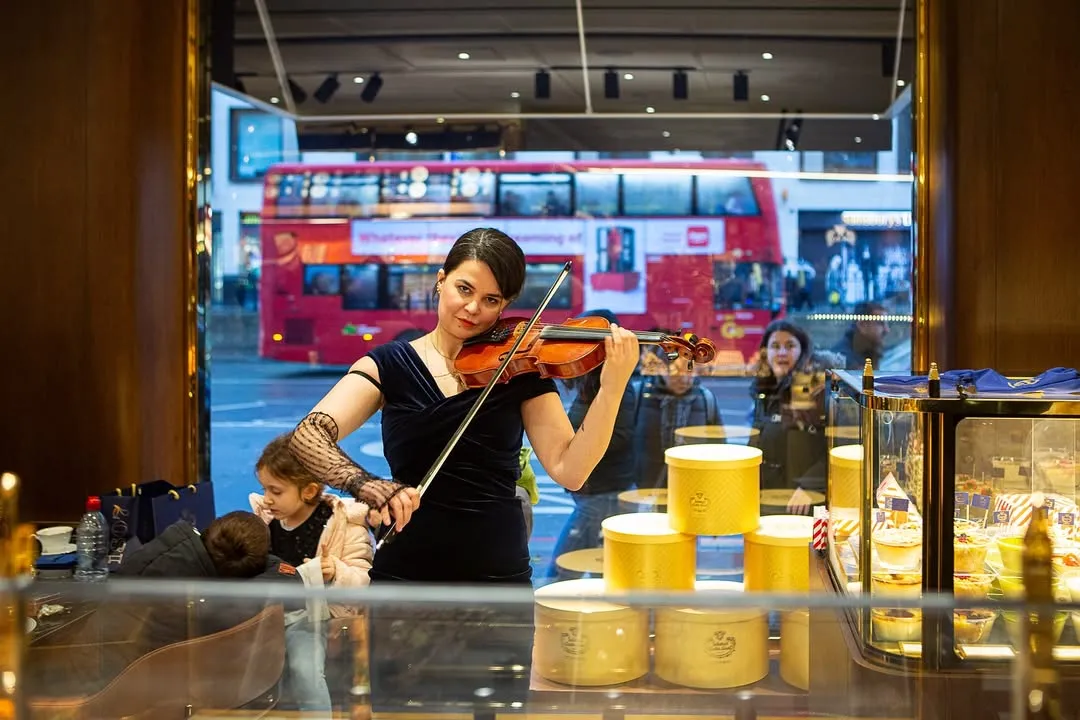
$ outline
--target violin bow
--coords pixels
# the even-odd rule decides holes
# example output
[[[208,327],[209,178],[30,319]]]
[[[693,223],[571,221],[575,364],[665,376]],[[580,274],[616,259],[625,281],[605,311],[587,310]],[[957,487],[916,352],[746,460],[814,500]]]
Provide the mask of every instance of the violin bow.
[[[538,321],[541,314],[546,308],[565,279],[569,275],[573,261],[567,261],[531,318],[527,322],[501,363],[437,458],[417,487],[418,493],[422,497],[469,426],[514,357],[525,337]],[[376,551],[394,538],[397,534],[396,528],[392,525],[376,543]]]

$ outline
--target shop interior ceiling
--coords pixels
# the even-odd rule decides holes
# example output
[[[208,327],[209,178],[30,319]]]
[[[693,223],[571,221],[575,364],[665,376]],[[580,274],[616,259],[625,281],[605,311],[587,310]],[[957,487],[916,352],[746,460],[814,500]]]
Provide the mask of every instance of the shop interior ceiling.
[[[592,0],[235,0],[227,19],[216,16],[214,80],[233,87],[272,110],[296,117],[303,145],[315,149],[387,147],[420,137],[422,146],[436,149],[442,135],[448,148],[498,139],[503,148],[620,151],[679,149],[729,152],[786,149],[792,123],[797,127],[795,150],[882,151],[892,147],[891,116],[907,97],[914,70],[915,0]]]

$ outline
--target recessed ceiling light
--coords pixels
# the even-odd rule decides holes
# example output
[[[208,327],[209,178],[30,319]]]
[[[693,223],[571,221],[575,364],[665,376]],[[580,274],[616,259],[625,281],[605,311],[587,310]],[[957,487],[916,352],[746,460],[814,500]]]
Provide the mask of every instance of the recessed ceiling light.
[[[364,82],[364,78],[361,76],[355,76],[352,81],[356,84],[361,84]]]
[[[762,58],[766,60],[770,60],[774,57],[772,53],[770,52],[763,52],[762,54]]]
[[[670,132],[665,130],[665,131],[662,132],[662,136],[665,138],[670,138],[671,134]]]
[[[862,142],[862,137],[860,136],[855,136],[854,140],[857,144],[861,144]]]
[[[770,96],[766,94],[762,94],[760,98],[762,102],[769,102],[771,98],[770,97]]]
[[[470,55],[469,53],[465,52],[461,52],[459,53],[458,54],[458,59],[463,60],[469,60],[471,56]]]
[[[279,98],[275,96],[270,98],[270,102],[273,104],[277,104],[281,101],[280,100]]]
[[[441,117],[438,117],[436,121],[439,124],[444,124],[445,122],[445,118]]]
[[[623,79],[629,81],[634,79],[634,75],[631,73],[626,73],[623,75]]]
[[[520,92],[515,91],[510,93],[511,98],[520,98]]]
[[[906,83],[905,82],[904,80],[900,79],[898,80],[897,81],[897,86],[902,87],[904,87]]]
[[[651,106],[649,106],[645,108],[646,113],[655,113],[655,108]]]
[[[875,114],[872,115],[872,119],[874,120],[878,120],[880,119],[880,115],[875,113]]]

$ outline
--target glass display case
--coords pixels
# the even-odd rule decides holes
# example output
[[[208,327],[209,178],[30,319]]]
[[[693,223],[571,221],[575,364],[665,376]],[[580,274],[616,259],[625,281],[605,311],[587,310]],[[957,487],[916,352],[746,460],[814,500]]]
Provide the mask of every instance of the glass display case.
[[[828,398],[829,506],[827,565],[835,590],[852,595],[869,594],[872,599],[864,611],[848,614],[865,659],[885,665],[913,665],[926,669],[958,669],[1013,659],[1021,639],[1021,616],[1001,601],[1024,601],[1021,559],[1025,532],[1037,502],[1048,508],[1054,552],[1054,596],[1063,605],[1054,622],[1056,658],[1080,673],[1080,612],[1071,612],[1066,604],[1080,602],[1080,537],[1077,512],[1080,448],[1080,394],[1074,387],[1031,389],[1030,379],[987,383],[972,375],[957,382],[954,375],[931,392],[925,379],[902,377],[878,377],[871,391],[860,373],[834,372]],[[938,593],[953,594],[960,609],[930,619],[915,609],[890,606],[886,599],[917,598]]]

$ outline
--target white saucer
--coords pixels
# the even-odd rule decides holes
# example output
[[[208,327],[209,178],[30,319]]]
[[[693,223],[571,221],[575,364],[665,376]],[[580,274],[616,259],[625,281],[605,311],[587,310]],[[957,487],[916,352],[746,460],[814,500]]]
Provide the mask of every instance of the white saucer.
[[[36,619],[32,618],[26,618],[26,633],[32,633],[36,629],[37,623]]]
[[[75,552],[77,547],[75,543],[67,543],[59,552],[47,553],[42,552],[41,557],[49,557],[61,555],[68,554]]]

